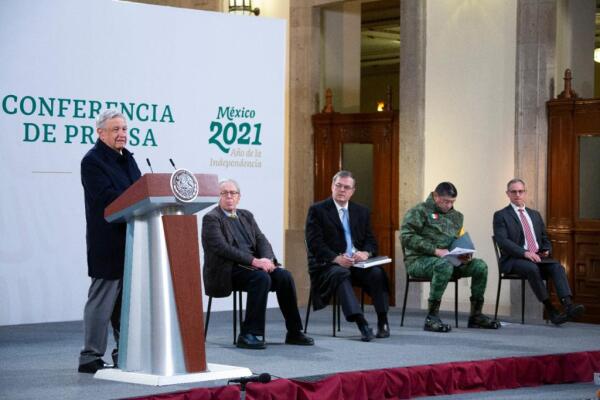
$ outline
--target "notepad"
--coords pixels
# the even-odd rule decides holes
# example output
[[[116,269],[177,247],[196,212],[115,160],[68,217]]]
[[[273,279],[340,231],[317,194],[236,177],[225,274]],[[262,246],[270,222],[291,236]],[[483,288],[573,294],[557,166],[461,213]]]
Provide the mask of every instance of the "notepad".
[[[361,262],[356,263],[352,266],[358,268],[369,268],[373,266],[384,264],[391,263],[392,260],[389,257],[385,256],[379,256],[377,257],[373,257]]]

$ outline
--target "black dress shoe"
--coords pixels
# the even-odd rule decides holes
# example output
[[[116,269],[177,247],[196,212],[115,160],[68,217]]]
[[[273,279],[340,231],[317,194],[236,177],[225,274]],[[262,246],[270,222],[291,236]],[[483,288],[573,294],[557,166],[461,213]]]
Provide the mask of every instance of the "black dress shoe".
[[[113,366],[104,362],[102,359],[97,359],[95,360],[85,364],[80,364],[78,368],[78,372],[83,373],[89,373],[93,374],[97,372],[98,370],[108,368],[112,368]]]
[[[569,320],[569,316],[567,314],[563,313],[559,313],[556,311],[551,311],[553,312],[548,311],[548,316],[551,322],[555,325],[561,325]]]
[[[360,324],[359,329],[361,333],[361,340],[365,342],[369,342],[374,339],[375,335],[373,333],[372,329],[367,325],[361,325]]]
[[[390,331],[388,323],[387,323],[380,325],[378,323],[378,328],[375,337],[378,338],[388,338],[390,335]]]
[[[265,349],[266,347],[264,340],[260,340],[256,335],[248,333],[244,334],[239,334],[237,340],[236,346],[239,348],[252,349]]]
[[[572,320],[580,316],[584,313],[585,309],[585,307],[581,304],[570,304],[566,306],[566,310],[565,310],[569,320]]]
[[[285,343],[287,344],[296,345],[300,345],[309,346],[314,345],[314,341],[312,338],[305,335],[301,332],[299,331],[297,332],[288,332],[286,335]]]

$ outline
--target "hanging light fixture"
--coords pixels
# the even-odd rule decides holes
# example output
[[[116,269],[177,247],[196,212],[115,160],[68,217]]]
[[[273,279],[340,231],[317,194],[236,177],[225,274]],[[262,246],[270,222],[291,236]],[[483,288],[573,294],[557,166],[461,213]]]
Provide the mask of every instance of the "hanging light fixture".
[[[252,0],[229,0],[229,13],[239,14],[244,15],[252,15],[258,16],[260,13],[260,9],[252,7]]]
[[[600,48],[596,48],[594,51],[594,60],[596,63],[600,63]]]

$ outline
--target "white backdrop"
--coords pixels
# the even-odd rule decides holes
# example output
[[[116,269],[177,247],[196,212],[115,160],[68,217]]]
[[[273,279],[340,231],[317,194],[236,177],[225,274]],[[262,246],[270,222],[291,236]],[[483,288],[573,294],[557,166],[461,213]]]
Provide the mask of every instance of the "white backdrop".
[[[144,159],[149,158],[155,172],[172,172],[168,158],[173,159],[177,167],[236,179],[242,186],[241,208],[251,209],[279,258],[283,258],[283,173],[285,21],[103,0],[3,0],[0,7],[0,205],[0,325],[81,319],[89,284],[85,254],[85,216],[79,166],[81,158],[92,145],[94,121],[99,109],[116,108],[129,114],[130,148],[144,174],[150,171]],[[214,304],[214,309],[231,308],[231,299],[224,299]]]

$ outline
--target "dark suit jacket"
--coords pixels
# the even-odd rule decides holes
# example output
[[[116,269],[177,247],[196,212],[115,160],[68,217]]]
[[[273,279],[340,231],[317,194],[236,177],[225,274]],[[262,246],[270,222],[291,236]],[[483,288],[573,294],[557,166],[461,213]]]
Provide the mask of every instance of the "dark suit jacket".
[[[90,149],[81,161],[81,179],[84,191],[86,218],[86,231],[88,274],[90,277],[106,279],[120,279],[123,275],[126,223],[108,223],[104,218],[104,211],[106,207],[136,181],[140,178],[141,174],[132,154],[124,148],[122,156],[100,140]]]
[[[314,298],[315,310],[324,307],[328,302],[336,287],[340,277],[331,271],[332,262],[334,258],[346,251],[346,244],[343,227],[336,207],[332,198],[311,205],[308,212],[305,229],[305,235],[308,257],[308,265],[313,293],[318,294]],[[372,256],[377,256],[377,244],[371,228],[370,213],[367,208],[349,201],[348,209],[351,234],[354,247],[359,250],[370,252]]]
[[[241,209],[235,210],[239,220],[251,239],[254,255],[239,249],[232,229],[229,225],[228,218],[218,205],[203,217],[202,231],[201,235],[204,252],[204,261],[203,276],[206,295],[214,297],[228,297],[232,291],[232,285],[231,272],[234,265],[243,265],[250,266],[253,258],[270,258],[277,264],[271,245],[259,228],[251,212]]]
[[[525,251],[524,247],[525,243],[525,236],[518,216],[510,204],[507,207],[495,212],[493,219],[493,228],[495,239],[501,250],[500,266],[502,272],[509,272],[515,259],[520,259],[524,258]],[[530,208],[525,208],[532,221],[533,228],[539,247],[539,251],[547,251],[551,252],[551,243],[548,238],[545,226],[540,213]]]

